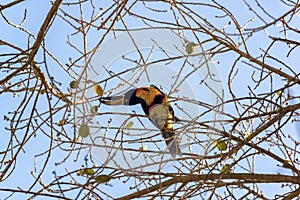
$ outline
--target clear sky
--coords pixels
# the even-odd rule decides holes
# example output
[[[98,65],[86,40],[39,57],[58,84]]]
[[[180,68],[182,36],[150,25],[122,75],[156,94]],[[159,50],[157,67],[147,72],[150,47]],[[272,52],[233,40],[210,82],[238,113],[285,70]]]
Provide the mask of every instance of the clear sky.
[[[36,137],[27,144],[18,159],[13,174],[6,180],[0,183],[0,188],[15,188],[19,187],[25,190],[33,183],[34,179],[31,173],[36,167],[39,171],[45,158],[44,156],[35,156],[44,152],[49,147],[50,143],[49,139],[43,134],[37,132]],[[71,40],[81,50],[83,45],[82,40],[78,35],[72,36],[74,30],[58,16],[47,34],[45,43],[48,49],[64,65],[69,62],[69,57],[74,58],[78,57],[78,53],[74,50],[70,50],[67,41],[67,34]],[[36,35],[51,5],[49,1],[31,0],[19,4],[14,9],[6,9],[4,12],[5,16],[12,21],[12,23],[18,24],[22,21],[26,9],[26,22],[21,26],[33,34]],[[43,174],[43,181],[47,183],[54,180],[53,170],[58,175],[66,173],[66,168],[70,171],[79,169],[84,163],[85,152],[81,153],[77,162],[73,162],[76,158],[77,154],[72,154],[64,164],[56,166],[55,163],[60,162],[66,157],[67,153],[56,147],[51,154],[51,159]],[[180,67],[173,67],[184,65],[175,61],[169,65],[164,64],[154,65],[153,70],[149,68],[150,80],[144,74],[140,79],[137,85],[141,86],[149,84],[160,84],[167,94],[171,87],[169,83],[173,81]],[[207,95],[208,88],[201,85],[198,77],[191,76],[187,79],[188,83],[182,84],[181,92],[174,92],[174,96],[181,98],[192,95],[192,98],[208,103],[214,99],[213,94]],[[97,64],[100,74],[99,78],[95,76],[96,81],[100,81],[108,76],[101,66],[109,56],[102,56],[120,52],[125,53],[128,58],[133,58],[137,56],[137,52],[122,52],[122,48],[128,48],[127,44],[113,44],[110,42],[107,47],[101,49],[99,56],[97,53],[93,61]],[[0,17],[0,39],[9,42],[26,49],[28,39],[27,35],[7,25],[7,23]],[[220,79],[222,84],[226,84],[229,69],[228,65],[232,65],[232,58],[230,54],[225,57],[214,57],[210,64],[218,73]],[[62,83],[61,89],[66,92],[69,84],[73,79],[66,74],[53,60],[49,59],[49,70],[51,75],[55,76],[55,80]],[[1,94],[1,109],[0,114],[9,116],[8,112],[12,111],[17,107],[22,96],[13,98],[11,94]],[[126,194],[131,191],[119,180],[113,180],[107,185],[99,186],[114,196],[120,196]],[[114,72],[122,71],[125,67],[129,68],[135,66],[132,61],[125,61],[120,56],[112,60],[108,60],[106,65]],[[241,24],[245,24],[252,16],[250,11],[239,14],[241,9],[246,10],[246,8],[241,8],[240,4],[235,6],[231,3],[223,2],[238,19]],[[264,157],[257,157],[256,170],[262,173],[266,173],[271,170],[280,173],[287,173],[273,163],[264,163]],[[182,113],[178,107],[174,106],[178,117],[184,118],[188,118],[188,114],[195,116],[204,111],[191,104],[182,102],[178,106],[184,107],[189,114]],[[262,47],[269,45],[264,38],[266,37],[266,33],[260,33],[255,39],[253,43],[249,42],[249,48],[254,57],[261,54],[257,45],[258,44]],[[10,136],[9,132],[5,128],[9,124],[1,119],[0,124],[0,132],[2,136],[0,148],[5,148]],[[88,48],[92,48],[98,40],[99,35],[101,35],[102,31],[97,32],[92,30],[88,40]],[[274,3],[273,7],[268,6],[268,10],[278,16],[285,12],[285,7],[275,7],[279,5]],[[118,112],[132,112],[132,110],[124,107],[118,108],[113,108],[101,107],[101,112],[109,111]],[[238,80],[234,80],[240,83],[234,85],[235,89],[243,88],[251,83],[244,81],[240,75]],[[65,6],[63,8],[78,18],[79,14],[78,7],[72,6],[68,8]],[[143,10],[143,5],[137,5],[134,10],[146,15],[150,15],[154,12]],[[128,19],[127,27],[138,27],[142,22]],[[110,85],[104,87],[106,92],[113,88],[119,84],[118,80],[111,80]],[[199,13],[203,13],[208,18],[217,15],[217,13],[210,13],[205,9],[199,9]],[[165,19],[170,19],[169,12],[157,13],[157,18]],[[113,122],[115,127],[127,117],[115,117]],[[244,70],[240,73],[247,75],[253,71],[250,67],[245,66]],[[266,85],[262,85],[255,92],[262,93],[270,86]],[[214,85],[215,89],[225,89],[225,96],[228,95],[225,85]],[[266,186],[265,192],[271,194],[275,193],[272,186]],[[293,58],[287,60],[291,66],[296,66],[297,61]],[[161,52],[155,52],[149,60],[156,60]],[[107,116],[97,118],[102,123],[107,124]],[[0,199],[4,199],[10,193],[0,192]],[[21,199],[25,197],[22,194],[17,194],[11,199]],[[236,94],[247,96],[248,91],[242,90]],[[152,128],[156,128],[144,119],[143,123]],[[139,128],[141,124],[136,119],[134,128]],[[286,127],[282,131],[289,130],[295,131],[294,127]],[[43,101],[40,101],[39,108],[44,109]],[[223,22],[216,21],[215,24],[221,27]],[[36,60],[42,59],[42,55],[40,51]],[[87,12],[86,17],[90,14],[89,8],[83,8]],[[279,30],[275,28],[268,30],[274,33]],[[280,57],[286,55],[281,55],[280,52],[272,52]],[[107,6],[105,1],[100,1],[104,8]],[[0,46],[0,51],[4,52],[8,50]],[[142,52],[145,55],[149,54],[149,49]],[[186,34],[193,41],[194,39],[190,33]],[[172,75],[166,78],[165,73],[170,73],[171,71]],[[1,80],[6,74],[1,72],[0,76]],[[132,76],[124,74],[123,78],[129,78]],[[274,84],[276,89],[278,80],[275,79]],[[184,71],[181,75],[185,75],[190,71]],[[164,149],[164,144],[161,142],[160,148]],[[254,21],[252,26],[256,26],[258,22]],[[141,109],[135,108],[136,112],[141,112]],[[207,120],[211,115],[201,118]],[[95,150],[96,155],[102,151]],[[199,76],[203,76],[205,72],[201,72]],[[101,159],[102,157],[95,155],[96,158]],[[166,170],[172,170],[167,165]],[[31,44],[35,41],[30,38]],[[224,108],[230,110],[231,106]],[[31,110],[26,110],[27,115]],[[54,120],[60,121],[59,117]],[[41,96],[41,100],[46,97]],[[45,132],[50,131],[45,128]],[[152,148],[158,148],[153,145]],[[160,4],[155,7],[159,8]],[[97,165],[101,165],[100,161]],[[281,48],[288,48],[284,46]]]

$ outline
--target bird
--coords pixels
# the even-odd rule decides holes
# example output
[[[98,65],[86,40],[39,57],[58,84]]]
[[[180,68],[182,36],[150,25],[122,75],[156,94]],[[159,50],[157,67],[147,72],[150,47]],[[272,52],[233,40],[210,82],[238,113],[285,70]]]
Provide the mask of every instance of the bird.
[[[175,132],[173,128],[173,125],[177,119],[174,114],[174,111],[167,96],[157,87],[153,85],[131,89],[123,94],[124,95],[116,96],[100,97],[99,100],[102,104],[114,106],[117,105],[126,105],[130,106],[140,104],[145,114],[156,127],[160,130],[165,141],[168,149],[172,156],[176,158],[176,155],[183,156],[179,146],[179,142]]]

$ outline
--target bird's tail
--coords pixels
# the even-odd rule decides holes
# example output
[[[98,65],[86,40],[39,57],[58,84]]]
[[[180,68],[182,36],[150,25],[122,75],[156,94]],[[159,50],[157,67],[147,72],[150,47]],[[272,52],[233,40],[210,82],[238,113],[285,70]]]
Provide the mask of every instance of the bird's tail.
[[[181,156],[182,154],[181,150],[180,150],[178,138],[176,136],[175,132],[173,131],[168,130],[164,129],[160,130],[162,131],[163,138],[164,138],[168,148],[172,156],[175,157],[177,155]]]

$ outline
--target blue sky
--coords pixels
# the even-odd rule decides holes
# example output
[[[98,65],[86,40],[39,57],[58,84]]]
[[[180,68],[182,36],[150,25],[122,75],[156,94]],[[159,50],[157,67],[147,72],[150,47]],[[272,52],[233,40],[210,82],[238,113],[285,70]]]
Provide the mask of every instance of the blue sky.
[[[0,183],[0,188],[13,188],[20,187],[26,190],[34,179],[30,173],[34,168],[35,160],[37,164],[37,169],[40,169],[45,158],[44,156],[33,157],[45,151],[50,144],[49,139],[43,134],[37,133],[35,138],[28,143],[19,157],[13,174],[6,180]],[[46,45],[49,51],[64,64],[69,63],[69,58],[75,58],[79,55],[75,50],[71,50],[66,42],[68,34],[72,42],[80,49],[83,45],[81,35],[72,36],[74,30],[60,18],[57,16],[46,36]],[[51,5],[48,1],[31,0],[21,3],[14,8],[4,10],[5,16],[17,24],[22,21],[26,8],[26,20],[23,27],[35,35],[42,23]],[[53,170],[57,175],[66,173],[65,169],[72,171],[77,169],[84,165],[83,159],[86,154],[81,152],[78,162],[73,162],[76,158],[76,154],[72,154],[68,161],[61,165],[55,166],[55,163],[63,160],[67,154],[56,148],[52,153],[50,161],[43,175],[43,182],[48,183],[54,179]],[[26,48],[28,38],[26,34],[22,33],[18,30],[9,26],[0,18],[0,27],[5,27],[0,30],[0,39],[14,44],[19,47]],[[52,60],[48,58],[49,72],[54,75],[56,80],[62,83],[61,89],[66,92],[72,79]],[[226,85],[226,79],[233,61],[233,59],[236,55],[228,53],[226,56],[217,56],[213,58],[220,63],[214,65]],[[12,99],[12,94],[1,94],[1,114],[5,115],[16,108],[23,95]],[[127,194],[130,190],[120,180],[112,180],[109,185],[102,185],[99,187],[115,196]],[[243,81],[243,76],[248,76],[253,71],[248,65],[243,64],[241,74],[235,81],[239,84],[233,84],[234,88],[238,94],[247,96],[248,91],[238,89],[243,88],[252,83]],[[254,57],[262,54],[257,45],[264,47],[269,45],[264,32],[256,34],[255,41],[249,41],[248,46]],[[223,2],[224,4],[228,3],[228,8],[237,18],[242,25],[246,23],[251,18],[252,14],[250,11],[240,14],[241,4],[234,6],[228,2]],[[256,169],[262,173],[272,172],[289,173],[279,168],[275,167],[273,163],[267,163],[271,166],[266,167],[263,158],[258,157]],[[92,48],[98,40],[103,31],[91,31],[88,41],[88,48]],[[286,12],[286,8],[273,3],[274,7],[268,6],[268,10],[278,16]],[[9,123],[2,121],[0,123],[0,133],[2,133],[2,141],[8,141],[9,137],[9,133],[5,128]],[[295,56],[285,59],[296,71],[300,71]],[[213,18],[219,13],[213,13],[205,9],[200,8],[199,12],[208,18]],[[72,6],[68,7],[64,5],[64,9],[78,17],[79,15],[78,7]],[[119,58],[111,63],[111,69],[118,70],[116,66],[124,64],[124,60]],[[169,19],[170,12],[162,12],[155,17],[163,19]],[[128,26],[137,27],[141,25],[141,21],[128,20]],[[267,83],[260,86],[255,92],[262,93],[270,87]],[[277,36],[279,28],[275,26],[268,30],[270,34],[275,33]],[[47,109],[43,104],[44,96],[40,96],[39,109]],[[274,81],[275,88],[283,86],[280,80],[275,78]],[[273,194],[272,186],[266,186],[265,192]],[[134,8],[138,12],[142,13],[143,5],[138,5]],[[286,57],[279,51],[277,51],[271,53],[279,57]],[[224,21],[215,20],[215,24],[221,28]],[[118,46],[112,46],[111,49],[105,49],[101,51],[113,51],[119,48]],[[257,19],[250,26],[257,26],[261,24]],[[288,126],[283,131],[291,130],[295,133],[295,128]],[[3,199],[8,193],[0,192],[0,199]],[[21,198],[25,197],[20,194],[16,194],[13,199]],[[154,13],[149,10],[143,14],[151,16]],[[287,45],[282,45],[279,49],[285,50],[288,49]],[[42,59],[41,50],[37,57],[37,61]],[[87,19],[91,11],[85,8]],[[153,4],[153,7],[161,8],[161,4]],[[134,57],[134,52],[125,55]],[[4,148],[6,144],[1,142],[0,147]],[[6,49],[0,46],[0,51],[6,51]],[[191,77],[191,82],[196,80],[196,77]],[[168,87],[162,84],[162,85],[167,92]],[[233,108],[227,105],[226,109],[230,110]],[[105,124],[107,120],[100,118]],[[202,101],[210,100],[203,97]],[[193,40],[192,35],[186,34]],[[300,53],[296,49],[293,53]],[[198,94],[194,98],[201,98]],[[31,44],[35,41],[30,38]],[[0,79],[5,75],[2,72]],[[102,107],[103,111],[109,108]],[[200,86],[200,90],[206,90]],[[121,108],[127,112],[126,108]],[[45,132],[50,131],[45,128]],[[61,119],[56,118],[57,122]],[[231,27],[227,28],[229,32]],[[175,111],[180,112],[177,108]],[[155,79],[151,81],[157,82]],[[25,112],[30,112],[30,109]]]

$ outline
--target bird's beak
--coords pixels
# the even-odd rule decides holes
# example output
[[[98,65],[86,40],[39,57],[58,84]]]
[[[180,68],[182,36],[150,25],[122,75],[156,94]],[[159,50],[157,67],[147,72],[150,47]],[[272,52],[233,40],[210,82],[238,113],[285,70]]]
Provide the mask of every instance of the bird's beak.
[[[125,96],[113,96],[111,97],[101,97],[99,100],[100,102],[105,104],[108,105],[126,105],[126,101]]]
[[[134,94],[136,89],[132,89],[128,91],[125,94],[118,96],[105,97],[101,97],[99,100],[100,102],[105,104],[108,105],[130,105],[130,99],[136,94]]]

